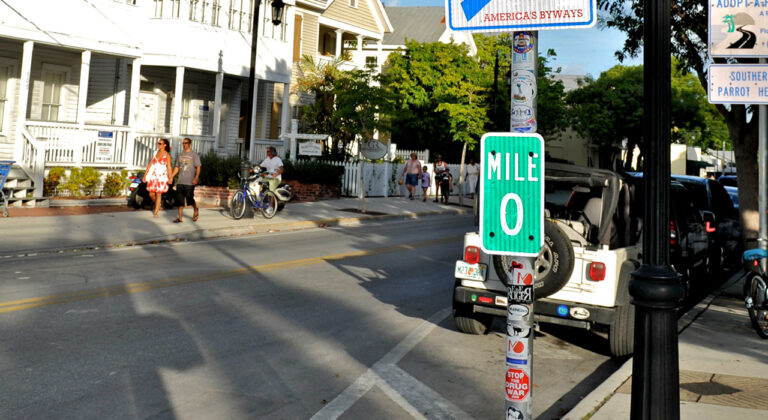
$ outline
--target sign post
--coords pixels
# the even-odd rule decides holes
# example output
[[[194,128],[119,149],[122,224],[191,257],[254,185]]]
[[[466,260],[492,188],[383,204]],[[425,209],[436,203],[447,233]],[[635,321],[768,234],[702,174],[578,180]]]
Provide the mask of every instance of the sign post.
[[[506,279],[502,279],[508,287],[508,298],[505,382],[506,420],[532,420],[533,313],[535,262],[544,240],[544,140],[539,134],[501,133],[488,133],[481,138],[480,231],[484,253],[511,255]]]

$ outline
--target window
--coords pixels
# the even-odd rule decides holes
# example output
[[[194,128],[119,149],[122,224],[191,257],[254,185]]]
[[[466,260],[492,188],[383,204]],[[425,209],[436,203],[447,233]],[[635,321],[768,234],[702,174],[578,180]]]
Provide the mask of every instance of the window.
[[[190,8],[189,15],[189,19],[192,21],[197,21],[198,17],[198,13],[197,12],[199,0],[189,0]]]
[[[247,23],[246,25],[248,29],[248,33],[252,33],[253,29],[253,14],[255,9],[254,8],[254,0],[248,0],[249,6],[247,16]],[[244,13],[243,9],[241,7],[241,13],[245,14]]]
[[[349,0],[349,6],[353,8],[357,8],[357,0]]]
[[[365,65],[369,68],[376,68],[377,66],[378,57],[374,56],[367,56],[366,59]]]
[[[171,13],[171,17],[174,18],[179,18],[180,14],[180,6],[181,0],[170,0],[172,9]]]
[[[221,1],[223,0],[212,0],[211,20],[211,24],[215,26],[220,26],[219,21],[219,19],[221,11]]]
[[[41,120],[46,121],[59,121],[61,116],[62,96],[63,85],[66,83],[67,76],[67,72],[60,68],[55,68],[55,66],[47,66],[50,68],[43,68],[43,83],[44,81],[42,103]]]
[[[12,73],[12,66],[4,64],[0,62],[0,133],[4,132],[6,127],[4,123],[5,119],[6,112],[8,109],[8,83]]]
[[[157,18],[162,18],[163,10],[163,0],[154,0],[154,17]]]
[[[239,18],[240,14],[237,7],[241,0],[229,0],[228,24],[228,28],[234,30],[239,28]]]
[[[200,22],[205,24],[206,20],[206,11],[210,2],[207,0],[202,0],[201,7]]]
[[[194,96],[195,96],[193,90],[190,85],[185,85],[183,93],[180,132],[183,134],[190,134],[190,120],[192,111],[191,107]]]

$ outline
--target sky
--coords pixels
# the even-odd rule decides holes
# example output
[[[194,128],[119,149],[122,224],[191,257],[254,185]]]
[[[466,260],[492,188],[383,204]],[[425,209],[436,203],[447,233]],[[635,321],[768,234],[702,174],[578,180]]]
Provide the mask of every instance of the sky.
[[[539,31],[539,50],[540,54],[550,49],[554,49],[557,56],[550,63],[553,69],[561,67],[561,74],[586,75],[591,75],[595,78],[599,77],[600,73],[618,64],[631,65],[642,64],[642,56],[619,63],[615,57],[614,52],[621,49],[626,36],[621,32],[613,29],[600,29],[594,27],[587,29],[555,30]],[[423,6],[436,6],[445,7],[444,0],[383,0],[384,5],[394,7]]]

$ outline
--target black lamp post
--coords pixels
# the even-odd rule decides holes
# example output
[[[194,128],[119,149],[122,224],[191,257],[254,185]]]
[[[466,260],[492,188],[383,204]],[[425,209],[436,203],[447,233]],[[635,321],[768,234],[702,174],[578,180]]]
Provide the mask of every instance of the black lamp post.
[[[670,136],[670,82],[671,72],[670,49],[670,0],[644,0],[644,133],[647,149],[644,162],[645,201],[644,205],[643,266],[632,274],[629,289],[636,311],[631,406],[631,419],[679,419],[679,377],[677,318],[677,309],[684,292],[679,280],[679,276],[669,264],[669,226]]]
[[[260,1],[255,3],[255,8],[253,16],[250,65],[248,92],[248,100],[246,104],[246,126],[243,151],[246,159],[248,158],[250,146],[250,142],[252,127],[252,115],[254,107],[255,66],[256,62],[259,21]],[[285,4],[282,0],[273,0],[271,4],[272,12],[272,24],[279,25],[282,21],[283,13]]]

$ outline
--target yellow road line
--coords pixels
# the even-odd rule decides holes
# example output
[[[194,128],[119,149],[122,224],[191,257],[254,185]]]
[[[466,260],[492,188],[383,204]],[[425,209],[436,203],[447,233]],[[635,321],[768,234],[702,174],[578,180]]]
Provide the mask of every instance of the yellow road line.
[[[0,302],[0,313],[6,313],[64,303],[96,299],[141,292],[157,289],[223,279],[246,274],[253,274],[312,265],[325,262],[333,262],[351,258],[379,255],[416,249],[448,243],[461,240],[463,236],[456,236],[416,242],[411,244],[403,244],[367,250],[356,251],[259,265],[234,269],[155,280],[66,293]]]

